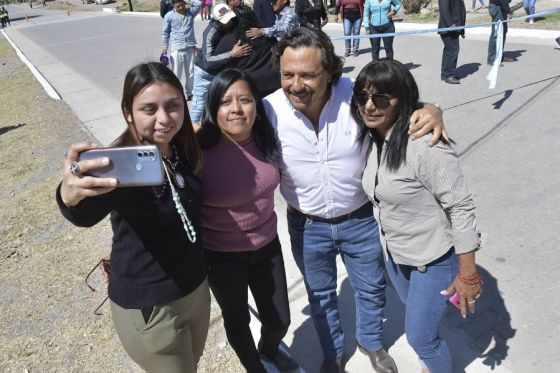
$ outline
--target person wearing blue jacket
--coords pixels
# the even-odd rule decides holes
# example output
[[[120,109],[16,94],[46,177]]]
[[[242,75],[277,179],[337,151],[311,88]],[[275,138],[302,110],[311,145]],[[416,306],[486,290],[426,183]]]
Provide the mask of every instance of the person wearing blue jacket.
[[[192,99],[192,92],[194,72],[194,60],[197,41],[196,40],[194,30],[194,19],[201,7],[201,0],[194,0],[188,8],[184,0],[172,0],[174,9],[166,14],[163,19],[162,39],[163,49],[163,53],[171,52],[171,69],[182,83],[187,100]]]
[[[401,8],[400,0],[365,0],[363,18],[363,25],[366,29],[366,32],[371,35],[377,34],[395,33],[395,28],[392,18]],[[393,59],[394,54],[393,47],[393,36],[382,37],[387,60],[388,59]],[[370,38],[370,41],[372,49],[372,60],[375,61],[379,59],[379,54],[381,42],[381,38]]]

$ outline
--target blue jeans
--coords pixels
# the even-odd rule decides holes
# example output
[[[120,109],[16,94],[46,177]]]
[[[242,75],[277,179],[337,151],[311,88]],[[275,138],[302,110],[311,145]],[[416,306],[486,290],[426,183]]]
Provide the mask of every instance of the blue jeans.
[[[472,0],[472,7],[473,11],[475,9],[477,0]],[[483,8],[485,4],[484,1],[484,0],[478,0],[480,3]]]
[[[361,18],[343,18],[343,22],[344,34],[345,36],[349,36],[353,35],[355,36],[360,35]],[[349,40],[351,39],[345,39],[345,50],[353,52],[359,50],[359,38]],[[352,43],[352,48],[350,47]]]
[[[493,63],[496,57],[497,27],[493,24],[489,41],[487,61]],[[493,22],[500,20],[506,20],[507,15],[503,13],[499,5],[497,5],[490,3],[488,9]],[[503,45],[505,45],[507,30],[508,26],[506,21],[503,25]]]
[[[385,286],[383,256],[378,234],[377,224],[373,217],[371,204],[367,204],[363,214],[336,224],[313,221],[297,213],[289,211],[287,217],[292,250],[296,263],[303,276],[311,309],[311,316],[318,335],[325,359],[333,360],[342,357],[344,352],[344,337],[339,316],[337,294],[337,279],[336,256],[340,253],[344,262],[354,293],[356,308],[356,338],[359,344],[369,351],[376,351],[382,349],[382,318],[385,301]]]
[[[192,102],[191,107],[189,111],[191,120],[194,123],[201,122],[204,110],[208,89],[214,77],[215,76],[207,72],[199,67],[195,65],[194,68],[194,77],[192,94],[193,94]]]
[[[446,298],[439,293],[452,283],[457,272],[457,256],[452,248],[447,254],[427,265],[425,272],[420,272],[417,267],[395,264],[390,256],[386,265],[387,273],[398,295],[406,307],[405,318],[405,331],[408,342],[431,373],[452,373],[452,357],[446,343],[441,339],[438,333],[439,325],[446,311],[447,305]]]
[[[536,0],[523,0],[523,7],[527,15],[531,15],[535,14],[535,6]]]

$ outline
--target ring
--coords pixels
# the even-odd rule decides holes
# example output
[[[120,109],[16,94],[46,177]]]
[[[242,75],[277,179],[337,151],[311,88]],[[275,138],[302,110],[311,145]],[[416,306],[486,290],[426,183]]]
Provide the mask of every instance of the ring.
[[[480,291],[474,298],[474,300],[478,300],[480,297],[482,293],[482,291]]]
[[[473,304],[477,301],[475,300],[471,300],[473,301],[469,301],[468,304]]]
[[[75,161],[71,163],[70,168],[70,173],[77,176],[78,175],[80,174],[80,168],[77,162],[76,163]]]

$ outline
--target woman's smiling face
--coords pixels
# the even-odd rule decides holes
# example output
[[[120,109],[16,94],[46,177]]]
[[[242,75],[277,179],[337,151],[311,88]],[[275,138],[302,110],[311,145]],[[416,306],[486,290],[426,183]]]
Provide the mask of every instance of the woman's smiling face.
[[[399,100],[393,96],[377,92],[376,88],[370,85],[362,90],[356,98],[359,113],[362,117],[365,125],[369,128],[374,129],[383,137],[396,121],[399,111]]]
[[[156,82],[147,86],[134,97],[132,105],[132,113],[127,115],[127,120],[133,124],[141,140],[145,140],[157,146],[163,154],[168,154],[169,145],[174,136],[177,134],[183,125],[185,113],[185,104],[182,95],[176,88],[169,84],[160,82]]]

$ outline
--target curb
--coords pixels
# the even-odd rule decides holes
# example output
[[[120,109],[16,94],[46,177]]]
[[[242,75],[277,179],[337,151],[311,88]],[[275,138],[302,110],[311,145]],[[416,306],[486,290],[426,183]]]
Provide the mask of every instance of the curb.
[[[38,70],[27,58],[15,44],[11,39],[5,32],[3,29],[1,32],[5,38],[14,49],[16,53],[20,59],[29,69],[37,80],[42,86],[46,93],[52,98],[58,100],[62,99],[58,92]]]

